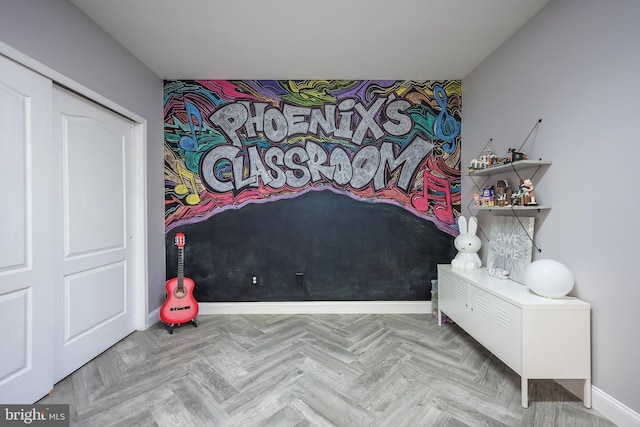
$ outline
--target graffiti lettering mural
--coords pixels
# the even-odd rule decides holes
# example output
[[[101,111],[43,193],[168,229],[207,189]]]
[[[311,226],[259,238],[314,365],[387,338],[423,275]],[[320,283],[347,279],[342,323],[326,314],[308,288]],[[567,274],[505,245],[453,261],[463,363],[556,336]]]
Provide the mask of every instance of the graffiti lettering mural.
[[[310,191],[330,190],[363,202],[395,204],[434,224],[441,231],[453,235],[455,220],[460,208],[460,146],[461,90],[460,81],[357,81],[335,80],[285,81],[257,80],[228,81],[166,81],[164,97],[165,131],[165,224],[168,231],[180,225],[198,223],[228,209],[238,209],[249,203],[261,203],[296,197]]]

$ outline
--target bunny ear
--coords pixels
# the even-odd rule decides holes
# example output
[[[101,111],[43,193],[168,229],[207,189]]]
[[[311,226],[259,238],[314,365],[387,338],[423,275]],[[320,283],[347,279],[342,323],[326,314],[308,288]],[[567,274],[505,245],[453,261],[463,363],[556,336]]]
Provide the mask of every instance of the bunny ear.
[[[464,216],[460,216],[458,219],[458,225],[460,234],[467,234],[467,221],[465,217]]]
[[[468,225],[468,234],[475,235],[477,230],[478,223],[477,222],[477,218],[472,216],[469,220]]]

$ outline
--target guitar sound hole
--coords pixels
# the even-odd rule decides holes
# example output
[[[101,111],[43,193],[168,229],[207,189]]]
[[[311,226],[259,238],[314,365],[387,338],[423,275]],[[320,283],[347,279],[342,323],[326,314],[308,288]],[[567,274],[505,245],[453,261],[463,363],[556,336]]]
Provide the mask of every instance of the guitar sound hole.
[[[175,295],[177,298],[181,298],[185,296],[186,295],[186,291],[184,289],[182,290],[178,289],[175,291]]]

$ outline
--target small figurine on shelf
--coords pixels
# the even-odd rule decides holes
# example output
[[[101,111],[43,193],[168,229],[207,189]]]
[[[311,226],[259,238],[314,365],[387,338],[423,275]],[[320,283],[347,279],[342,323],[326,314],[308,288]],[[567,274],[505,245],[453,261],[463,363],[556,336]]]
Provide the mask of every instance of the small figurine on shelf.
[[[468,222],[464,216],[458,217],[458,225],[460,233],[454,240],[454,245],[458,252],[456,256],[451,262],[452,267],[462,269],[471,270],[480,268],[482,265],[481,259],[477,253],[481,247],[481,239],[476,235],[477,227],[477,218],[471,217]]]
[[[482,194],[479,200],[480,204],[480,206],[486,206],[491,207],[495,205],[495,198],[494,187],[490,186],[483,189]]]
[[[520,186],[516,186],[512,192],[511,205],[516,206],[517,206],[521,205],[522,200],[523,192]]]
[[[522,152],[516,151],[516,149],[510,148],[508,151],[508,160],[509,162],[513,162],[521,160],[527,160],[528,158],[526,153]]]
[[[495,205],[500,207],[504,207],[510,204],[511,194],[512,191],[508,184],[506,180],[498,180],[495,190]]]
[[[502,165],[508,163],[508,158],[504,157],[496,157],[493,164],[497,166],[498,165]]]
[[[469,166],[469,172],[471,172],[483,169],[487,166],[486,162],[481,159],[472,159]]]
[[[530,179],[526,179],[522,181],[520,186],[523,194],[522,195],[523,199],[524,199],[522,204],[528,206],[536,206],[537,204],[535,197],[534,185]]]
[[[488,167],[491,166],[495,165],[495,161],[497,157],[492,151],[489,147],[485,152],[481,158],[484,158],[486,162]]]
[[[482,155],[477,159],[472,159],[470,163],[469,170],[470,172],[484,169],[488,167],[489,165],[489,160],[486,155]]]
[[[470,172],[481,170],[489,167],[496,164],[497,155],[493,154],[489,147],[479,158],[471,160],[468,168]]]

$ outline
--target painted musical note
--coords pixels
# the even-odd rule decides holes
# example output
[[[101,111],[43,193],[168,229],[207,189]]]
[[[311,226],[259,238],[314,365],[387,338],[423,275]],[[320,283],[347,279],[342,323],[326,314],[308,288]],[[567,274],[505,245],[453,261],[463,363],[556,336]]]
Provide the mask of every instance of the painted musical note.
[[[187,115],[190,128],[191,134],[190,136],[182,136],[179,141],[179,146],[187,151],[196,151],[198,147],[198,142],[196,136],[194,123],[193,118],[195,118],[200,126],[202,125],[202,118],[200,113],[198,109],[192,104],[186,101],[185,102],[185,108]]]
[[[451,194],[448,180],[433,175],[426,170],[425,169],[423,177],[423,195],[414,195],[411,199],[412,204],[418,211],[427,212],[429,207],[429,189],[432,189],[434,192],[444,194],[445,202],[434,200],[433,211],[434,216],[445,223],[452,224],[454,223],[454,219],[451,201]]]
[[[177,164],[177,169],[181,182],[174,187],[175,193],[179,195],[184,195],[190,192],[185,198],[186,203],[190,205],[197,205],[200,201],[200,197],[197,190],[195,181],[195,177],[193,173],[183,167],[179,164]],[[189,189],[185,181],[185,177],[188,180],[191,186],[191,192]]]
[[[434,130],[436,137],[446,142],[442,147],[445,152],[449,154],[453,153],[455,150],[455,137],[458,136],[460,130],[459,125],[455,118],[451,116],[447,110],[447,96],[445,90],[440,86],[435,86],[433,90],[434,96],[439,107],[440,107],[440,111],[434,124]]]

